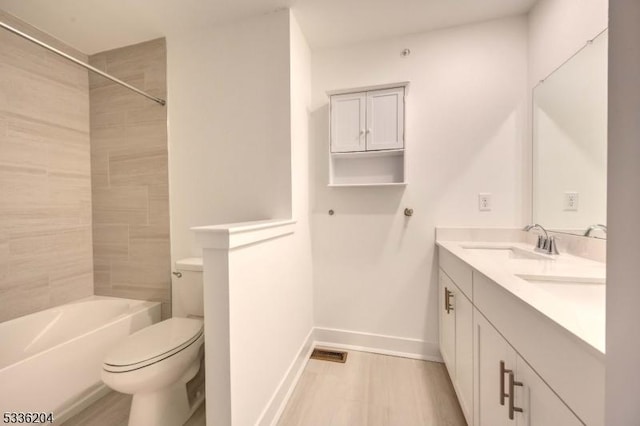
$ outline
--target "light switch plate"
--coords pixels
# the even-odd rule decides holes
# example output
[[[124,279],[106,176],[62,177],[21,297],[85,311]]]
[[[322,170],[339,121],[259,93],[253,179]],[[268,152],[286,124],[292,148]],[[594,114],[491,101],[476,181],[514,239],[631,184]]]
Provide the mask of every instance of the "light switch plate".
[[[492,207],[491,198],[491,194],[489,193],[480,193],[478,197],[479,205],[479,210],[482,211],[491,211]]]

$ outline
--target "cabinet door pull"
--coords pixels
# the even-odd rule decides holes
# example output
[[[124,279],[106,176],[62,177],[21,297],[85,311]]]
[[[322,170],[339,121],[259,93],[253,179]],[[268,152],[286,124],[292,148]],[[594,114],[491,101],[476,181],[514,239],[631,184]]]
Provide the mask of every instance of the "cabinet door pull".
[[[450,301],[451,297],[454,297],[454,295],[446,286],[445,289],[444,307],[448,315],[450,311],[454,310],[454,308]]]
[[[505,404],[505,398],[510,396],[510,394],[506,393],[505,392],[505,385],[504,378],[507,373],[511,374],[513,370],[507,369],[505,367],[505,362],[501,360],[500,363],[500,405],[504,406]]]
[[[448,300],[449,292],[446,286],[444,289],[444,309],[447,313],[448,315],[449,311],[449,302]]]
[[[523,382],[515,381],[514,378],[514,374],[511,370],[509,373],[509,419],[514,420],[514,412],[518,412],[522,413],[523,409],[519,407],[515,407],[515,386],[523,386]]]

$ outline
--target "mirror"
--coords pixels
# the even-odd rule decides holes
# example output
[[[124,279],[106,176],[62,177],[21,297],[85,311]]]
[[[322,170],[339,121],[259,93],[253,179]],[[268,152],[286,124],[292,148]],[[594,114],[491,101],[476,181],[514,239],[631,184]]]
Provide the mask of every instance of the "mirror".
[[[606,29],[533,89],[533,221],[555,231],[583,235],[590,226],[596,224],[606,225],[607,129],[607,69],[608,35]],[[593,230],[590,236],[604,238],[606,234],[600,230]]]

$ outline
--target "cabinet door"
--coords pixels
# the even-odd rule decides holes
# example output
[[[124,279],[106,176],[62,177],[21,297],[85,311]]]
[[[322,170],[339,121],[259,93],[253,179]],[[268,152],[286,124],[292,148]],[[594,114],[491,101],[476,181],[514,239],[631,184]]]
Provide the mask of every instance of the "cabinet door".
[[[365,139],[366,127],[366,102],[367,96],[365,92],[331,96],[331,152],[342,152],[365,151],[366,147]]]
[[[473,411],[473,314],[473,307],[471,302],[456,286],[453,300],[455,312],[455,339],[456,385],[458,392],[459,401],[468,423],[472,425]]]
[[[518,426],[547,426],[551,425],[574,426],[584,425],[569,409],[559,397],[549,388],[532,368],[520,357],[518,357],[515,379],[523,385],[514,387],[515,393],[515,405],[524,411],[513,413]]]
[[[366,147],[367,151],[374,150],[401,149],[404,145],[404,88],[389,89],[367,92],[367,114]]]
[[[439,326],[440,330],[439,337],[441,354],[452,380],[455,381],[455,376],[456,372],[455,365],[455,308],[452,310],[447,308],[447,301],[452,306],[453,304],[447,295],[454,287],[453,283],[441,269],[439,272]]]
[[[516,369],[516,353],[504,339],[477,309],[474,313],[474,344],[475,349],[474,366],[475,386],[474,399],[474,426],[507,426],[516,425],[515,420],[508,420],[508,408],[509,402],[508,397],[500,398],[506,393],[508,384],[508,375],[502,373],[501,362],[506,369]]]

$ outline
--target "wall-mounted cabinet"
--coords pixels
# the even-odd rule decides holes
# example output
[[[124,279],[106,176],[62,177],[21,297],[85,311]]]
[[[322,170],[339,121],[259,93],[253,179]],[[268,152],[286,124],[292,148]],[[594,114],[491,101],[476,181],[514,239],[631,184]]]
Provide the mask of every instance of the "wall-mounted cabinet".
[[[388,85],[329,92],[330,100],[330,186],[368,186],[405,185],[405,151],[404,122],[406,87],[408,83],[397,83]]]

